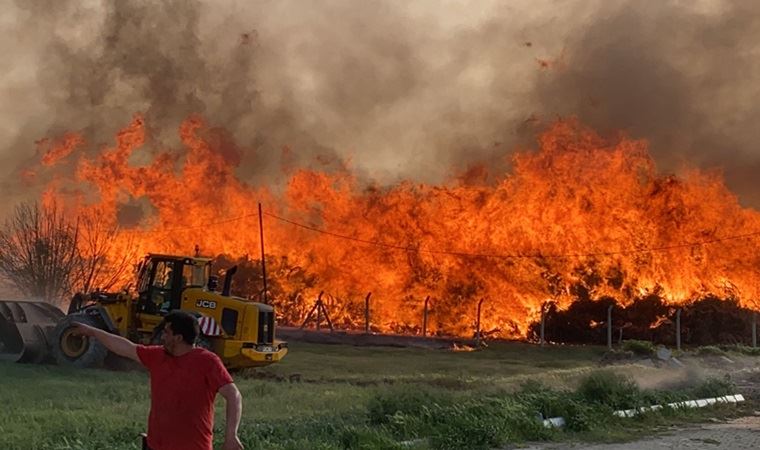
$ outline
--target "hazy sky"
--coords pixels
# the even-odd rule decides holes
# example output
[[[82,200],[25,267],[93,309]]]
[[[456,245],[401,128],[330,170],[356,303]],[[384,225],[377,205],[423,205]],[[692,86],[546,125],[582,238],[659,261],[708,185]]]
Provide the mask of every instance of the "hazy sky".
[[[190,113],[202,113],[212,125],[228,128],[244,153],[240,176],[249,181],[277,183],[281,147],[291,147],[297,165],[310,166],[322,161],[348,158],[362,178],[388,184],[403,178],[435,183],[479,160],[498,166],[516,145],[530,145],[536,132],[556,117],[575,116],[605,134],[624,129],[633,137],[648,139],[660,170],[675,171],[685,162],[706,169],[720,169],[744,205],[760,208],[760,187],[754,182],[760,167],[757,125],[760,84],[760,2],[678,1],[357,1],[244,1],[0,0],[0,155],[0,185],[6,205],[36,194],[35,188],[18,183],[18,172],[38,160],[36,140],[70,131],[83,132],[92,151],[113,142],[113,136],[136,112],[145,113],[153,137],[150,150],[177,146],[176,125]]]

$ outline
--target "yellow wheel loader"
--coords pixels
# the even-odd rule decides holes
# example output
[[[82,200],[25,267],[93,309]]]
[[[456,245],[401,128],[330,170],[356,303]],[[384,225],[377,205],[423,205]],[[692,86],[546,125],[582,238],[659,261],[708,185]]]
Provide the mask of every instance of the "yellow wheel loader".
[[[125,337],[137,343],[156,344],[160,343],[161,323],[164,315],[173,310],[187,311],[197,317],[201,331],[197,345],[204,346],[218,355],[228,368],[234,369],[267,365],[281,360],[288,352],[287,343],[275,339],[275,317],[273,306],[254,302],[230,295],[231,282],[237,267],[227,270],[222,291],[217,293],[217,279],[211,275],[211,258],[148,254],[138,267],[135,292],[78,294],[72,299],[67,315],[49,304],[38,302],[0,301],[0,359],[24,362],[40,362],[46,359],[54,359],[58,364],[77,367],[97,367],[103,364],[108,352],[97,340],[73,334],[73,322],[83,322]]]

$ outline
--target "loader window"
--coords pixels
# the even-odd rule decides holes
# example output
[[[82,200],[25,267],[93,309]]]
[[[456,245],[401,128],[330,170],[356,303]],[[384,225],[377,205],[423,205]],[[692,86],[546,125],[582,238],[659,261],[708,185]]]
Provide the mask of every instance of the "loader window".
[[[208,279],[208,265],[195,265],[187,264],[183,266],[182,279],[183,283],[182,287],[205,287]]]
[[[153,284],[153,288],[166,289],[171,289],[174,275],[173,271],[174,267],[174,261],[159,261],[157,264]]]
[[[175,274],[175,261],[157,261],[155,269],[155,274],[153,280],[151,292],[151,300],[157,307],[159,311],[166,312],[171,308],[172,291]]]
[[[224,308],[222,312],[222,321],[221,325],[225,333],[231,336],[235,335],[237,326],[238,312],[235,310]]]

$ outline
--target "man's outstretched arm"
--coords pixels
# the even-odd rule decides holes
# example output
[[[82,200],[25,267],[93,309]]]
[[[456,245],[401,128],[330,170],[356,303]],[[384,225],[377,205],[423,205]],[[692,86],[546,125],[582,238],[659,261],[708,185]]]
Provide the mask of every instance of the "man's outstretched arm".
[[[238,389],[234,383],[230,383],[221,387],[218,392],[225,398],[226,404],[226,431],[224,444],[222,450],[244,450],[238,436],[238,429],[242,413],[242,397]]]
[[[90,336],[95,338],[105,346],[110,351],[118,355],[140,362],[137,353],[137,345],[123,337],[109,333],[104,330],[80,323],[74,323],[75,333],[85,336]]]

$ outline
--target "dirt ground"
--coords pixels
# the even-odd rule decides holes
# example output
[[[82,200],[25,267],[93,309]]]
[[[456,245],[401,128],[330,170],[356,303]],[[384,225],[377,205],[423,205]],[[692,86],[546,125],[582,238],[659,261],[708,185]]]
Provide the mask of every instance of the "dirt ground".
[[[521,448],[525,450],[652,450],[695,449],[731,450],[738,449],[760,449],[760,358],[731,356],[731,360],[719,357],[682,358],[682,365],[652,365],[647,362],[634,364],[626,366],[626,371],[643,387],[660,389],[687,382],[696,377],[716,376],[729,378],[737,385],[737,393],[743,394],[747,401],[744,407],[749,407],[750,415],[728,420],[716,418],[707,423],[681,426],[627,443],[605,444],[569,443],[532,444]]]
[[[724,423],[711,423],[676,429],[653,437],[649,437],[626,443],[588,445],[590,444],[552,444],[536,445],[523,448],[523,450],[576,450],[580,449],[589,450],[670,450],[703,449],[726,450],[755,449],[760,448],[760,416],[751,416],[734,419]]]

